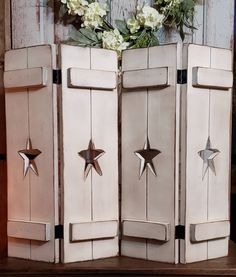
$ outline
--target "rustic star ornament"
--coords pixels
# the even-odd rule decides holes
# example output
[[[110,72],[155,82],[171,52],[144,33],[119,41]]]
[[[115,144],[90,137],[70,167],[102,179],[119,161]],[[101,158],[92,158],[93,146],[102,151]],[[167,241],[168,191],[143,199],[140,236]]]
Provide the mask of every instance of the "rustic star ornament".
[[[91,169],[94,168],[99,175],[102,176],[102,171],[99,164],[97,160],[103,155],[105,154],[105,151],[104,151],[100,149],[96,149],[94,144],[92,140],[90,140],[87,150],[83,150],[78,153],[80,157],[84,159],[85,160],[84,177],[86,179]]]
[[[151,149],[148,137],[147,140],[145,144],[143,149],[134,152],[136,156],[140,159],[140,165],[139,178],[141,178],[143,174],[147,167],[148,165],[148,167],[155,177],[156,176],[157,176],[155,168],[152,160],[158,155],[162,152],[156,149]]]
[[[202,179],[203,180],[209,168],[212,170],[215,175],[216,175],[216,172],[214,164],[214,159],[220,152],[219,150],[211,148],[211,144],[210,137],[208,137],[207,144],[205,149],[198,152],[199,156],[202,158],[203,162]]]
[[[24,177],[26,176],[30,168],[38,177],[38,170],[36,165],[35,160],[42,152],[40,150],[32,148],[32,144],[30,138],[27,141],[26,147],[27,148],[19,151],[18,152],[18,153],[22,158],[24,161],[24,167],[23,171]]]

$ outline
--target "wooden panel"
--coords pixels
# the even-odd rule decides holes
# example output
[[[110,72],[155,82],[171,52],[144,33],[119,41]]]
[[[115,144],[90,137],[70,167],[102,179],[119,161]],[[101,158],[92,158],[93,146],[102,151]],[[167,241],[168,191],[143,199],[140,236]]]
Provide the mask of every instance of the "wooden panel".
[[[76,242],[86,240],[92,240],[112,238],[117,236],[118,232],[118,221],[104,221],[102,222],[98,222],[78,223],[70,224],[71,240],[71,242]]]
[[[193,86],[199,87],[203,87],[221,89],[226,89],[232,88],[233,84],[233,72],[231,71],[216,69],[206,68],[194,67],[192,72],[193,76]]]
[[[92,180],[92,195],[93,203],[91,216],[93,221],[115,220],[119,220],[118,199],[118,127],[118,92],[116,88],[112,91],[91,90],[91,135],[97,147],[104,150],[105,152],[104,156],[99,161],[103,175],[99,176],[96,172],[92,172],[91,176]],[[91,49],[91,69],[94,70],[112,71],[117,73],[118,67],[118,62],[117,53],[114,51],[98,49]],[[94,259],[118,255],[118,236],[110,240],[93,241],[93,255]]]
[[[55,223],[54,216],[55,212],[54,201],[54,182],[57,178],[54,174],[54,164],[53,159],[54,148],[53,144],[54,140],[53,136],[54,128],[52,92],[52,73],[48,75],[48,86],[37,90],[36,94],[34,90],[19,88],[16,94],[6,93],[6,101],[8,156],[8,219],[15,220],[41,222],[49,222],[51,225],[51,240],[46,243],[9,238],[9,255],[12,256],[51,262],[55,261],[54,227]],[[30,68],[43,67],[52,72],[52,55],[50,46],[43,46],[11,51],[6,53],[6,71]],[[42,152],[35,160],[38,169],[39,175],[38,177],[30,170],[24,179],[23,168],[24,162],[17,152],[22,149],[25,149],[28,138],[30,138],[32,143],[32,147],[38,149]],[[42,58],[38,59],[39,55]]]
[[[84,222],[118,220],[118,130],[117,126],[118,120],[117,115],[117,90],[107,92],[107,91],[73,88],[67,88],[67,72],[68,68],[75,68],[112,71],[117,71],[117,57],[116,52],[98,49],[81,48],[62,45],[61,49],[62,61],[62,92],[63,123],[64,173],[64,235],[64,262],[68,262],[86,260],[117,255],[118,251],[118,238],[102,241],[90,241],[70,244],[69,224],[75,222],[81,223]],[[88,149],[90,139],[92,139],[97,149],[102,149],[106,153],[98,160],[103,174],[100,177],[94,170],[84,179],[84,172],[85,160],[78,156],[78,152]]]
[[[231,128],[232,106],[232,90],[226,91],[214,90],[210,90],[210,108],[209,131],[213,148],[219,149],[220,152],[218,157],[214,160],[216,171],[216,176],[213,172],[209,171],[209,187],[208,210],[208,214],[209,220],[215,221],[218,220],[229,220],[229,212],[230,208],[229,204],[230,200],[230,179],[231,157]],[[221,70],[232,70],[232,52],[229,50],[213,48],[211,50],[211,67]],[[229,237],[216,241],[208,241],[208,254],[209,258],[215,258],[227,255],[228,253],[228,249]]]
[[[178,204],[178,185],[175,179],[178,171],[179,163],[176,163],[175,157],[178,152],[176,142],[178,135],[176,128],[176,102],[177,100],[176,91],[177,53],[177,44],[163,46],[150,48],[149,53],[149,68],[162,67],[169,67],[169,87],[159,90],[157,89],[149,90],[148,115],[148,134],[153,148],[161,150],[161,154],[156,157],[153,161],[157,171],[157,178],[149,171],[147,176],[148,180],[147,198],[148,200],[147,208],[148,220],[158,222],[169,222],[171,233],[170,239],[166,244],[160,244],[148,243],[148,258],[152,260],[175,263],[177,259],[175,255],[178,250],[178,246],[175,242],[175,224],[178,219],[178,211],[176,208],[176,201]]]
[[[4,85],[6,89],[18,88],[22,88],[22,87],[26,88],[37,87],[43,87],[47,85],[47,76],[48,74],[46,69],[44,68],[33,68],[29,69],[24,69],[12,71],[6,71],[4,74]]]
[[[127,89],[155,87],[160,86],[165,87],[163,86],[168,86],[168,68],[154,68],[152,69],[128,71],[127,71],[123,73],[122,83],[123,87]]]
[[[204,223],[215,221],[228,220],[229,200],[229,188],[228,184],[229,176],[229,157],[230,125],[231,95],[230,91],[214,90],[192,87],[192,67],[206,67],[221,70],[231,70],[231,52],[227,50],[193,45],[189,45],[188,70],[187,115],[186,122],[187,126],[186,141],[186,149],[187,153],[186,158],[186,229],[186,241],[185,246],[186,256],[181,258],[181,262],[192,262],[226,255],[228,250],[228,239],[223,239],[201,242],[192,244],[189,237],[190,233],[189,228],[189,224]],[[210,167],[205,174],[203,170],[204,162],[199,155],[199,151],[206,149],[207,139],[210,138],[211,148],[220,151],[218,156],[213,160],[216,172],[216,176]],[[226,126],[219,132],[222,126]]]
[[[68,82],[68,86],[72,88],[74,87],[81,88],[103,89],[112,90],[116,88],[117,84],[117,79],[116,72],[107,71],[103,70],[104,71],[94,70],[87,70],[75,68],[70,68],[68,72],[69,76],[68,77],[69,81]]]
[[[215,222],[210,222],[198,224],[191,224],[190,227],[190,238],[192,242],[196,242],[203,241],[228,237],[230,232],[230,222],[228,221],[217,221]]]
[[[121,216],[122,220],[135,220],[146,221],[146,179],[144,178],[139,179],[139,161],[134,154],[134,152],[142,148],[146,140],[146,135],[147,121],[146,117],[147,113],[147,95],[146,90],[139,90],[138,92],[126,93],[122,92],[122,115],[121,119],[122,123],[122,143],[122,156],[122,199]],[[123,52],[122,63],[122,71],[139,69],[143,69],[147,67],[148,58],[147,49],[139,49],[135,50],[130,50]],[[124,256],[128,256],[146,259],[146,240],[140,239],[131,240],[127,238],[123,238],[121,243],[121,254]],[[139,59],[135,58],[132,58],[138,55]]]
[[[55,217],[55,195],[58,191],[56,186],[58,177],[54,171],[54,163],[57,164],[57,160],[54,161],[54,152],[58,151],[55,144],[54,147],[54,136],[58,135],[57,125],[54,125],[55,121],[53,117],[54,113],[52,76],[53,60],[52,55],[56,55],[51,46],[46,45],[44,46],[33,47],[28,49],[28,67],[31,68],[44,67],[48,70],[47,86],[39,89],[36,92],[34,88],[28,90],[29,96],[29,136],[31,139],[33,146],[43,152],[37,157],[36,161],[39,174],[39,177],[32,172],[29,173],[31,186],[30,190],[31,206],[31,220],[39,222],[51,222],[51,239],[48,243],[44,244],[33,242],[31,244],[31,259],[36,260],[41,260],[51,262],[55,262],[55,244],[54,235]],[[42,200],[44,204],[42,206]]]
[[[8,231],[8,236],[14,238],[32,240],[40,241],[45,242],[49,241],[51,239],[50,228],[50,223],[29,222],[21,221],[8,221],[7,227]]]
[[[169,81],[170,87],[162,89],[153,89],[133,91],[129,93],[123,91],[122,98],[122,202],[122,220],[132,220],[158,222],[168,222],[171,226],[171,236],[169,242],[162,244],[151,241],[124,238],[122,242],[122,254],[125,255],[159,261],[175,262],[175,220],[179,217],[175,213],[175,128],[176,119],[175,116],[175,93],[177,54],[177,45],[168,45],[170,46],[154,47],[149,49],[128,50],[123,53],[123,71],[129,70],[165,67],[170,69],[169,76]],[[139,171],[140,161],[134,154],[134,152],[141,149],[149,136],[151,148],[161,151],[159,155],[152,160],[157,172],[157,177],[153,175],[150,171],[146,172],[139,179]]]
[[[151,222],[131,221],[125,220],[122,225],[123,235],[126,236],[140,238],[150,239],[167,242],[170,238],[170,225],[168,224],[161,223],[155,222]]]
[[[28,103],[27,90],[21,90],[21,92],[14,94],[6,93],[5,97],[6,99],[6,116],[7,126],[6,130],[7,134],[7,151],[8,161],[7,165],[8,175],[8,218],[12,220],[21,220],[30,221],[30,203],[29,180],[29,176],[23,177],[23,166],[21,157],[17,154],[18,151],[25,148],[29,132],[28,127]],[[6,53],[5,60],[5,70],[15,70],[21,68],[27,68],[27,49],[22,49],[13,52],[9,51]],[[8,243],[8,255],[18,257],[30,259],[30,241],[26,241],[9,238]]]

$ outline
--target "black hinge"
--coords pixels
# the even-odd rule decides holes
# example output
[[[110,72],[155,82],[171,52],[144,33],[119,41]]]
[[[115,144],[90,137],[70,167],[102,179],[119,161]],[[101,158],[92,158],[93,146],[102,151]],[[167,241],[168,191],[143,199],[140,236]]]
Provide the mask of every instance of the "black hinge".
[[[64,230],[63,225],[56,225],[55,228],[55,239],[63,239],[64,237]]]
[[[177,84],[187,84],[187,69],[182,69],[184,70],[177,70]]]
[[[59,69],[53,69],[53,83],[56,84],[60,85],[62,82],[61,70]]]
[[[6,161],[7,157],[6,154],[0,154],[0,161]]]
[[[181,225],[177,225],[175,228],[175,238],[178,239],[185,239],[185,226]]]

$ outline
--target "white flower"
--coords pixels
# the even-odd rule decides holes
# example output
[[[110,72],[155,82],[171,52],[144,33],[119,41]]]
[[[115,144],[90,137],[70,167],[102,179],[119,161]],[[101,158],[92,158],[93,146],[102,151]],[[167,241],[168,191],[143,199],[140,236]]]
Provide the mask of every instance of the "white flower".
[[[105,6],[103,6],[96,2],[89,4],[85,11],[84,15],[82,18],[83,22],[82,26],[85,27],[89,27],[94,29],[99,28],[103,23],[105,15],[106,17],[107,11],[107,7]]]
[[[141,26],[153,29],[154,30],[160,28],[164,19],[164,15],[162,15],[155,9],[149,6],[145,6],[141,8],[142,7],[138,6],[138,12],[136,17],[139,22]]]
[[[88,7],[88,2],[85,0],[61,0],[62,3],[67,5],[69,15],[70,14],[77,15],[81,16],[85,14],[84,13],[86,8],[87,5]]]
[[[137,19],[133,17],[132,19],[128,19],[127,24],[127,26],[131,33],[132,34],[136,33],[140,28],[141,27],[138,20]]]
[[[102,36],[103,48],[108,49],[115,50],[119,53],[117,54],[121,54],[121,51],[127,49],[127,48],[129,45],[129,43],[125,42],[124,39],[120,33],[118,29],[113,29],[115,30],[108,31],[104,31]]]

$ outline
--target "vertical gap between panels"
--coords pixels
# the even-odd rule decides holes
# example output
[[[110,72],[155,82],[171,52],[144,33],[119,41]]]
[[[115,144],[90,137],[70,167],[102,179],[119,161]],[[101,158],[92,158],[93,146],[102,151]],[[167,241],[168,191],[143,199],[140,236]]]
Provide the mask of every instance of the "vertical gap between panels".
[[[28,136],[26,144],[27,143],[28,145],[28,141],[29,139],[31,140],[30,123],[30,99],[29,94],[30,92],[28,87],[27,90],[27,109],[28,127]],[[31,177],[31,173],[29,169],[28,171],[28,178],[29,196],[29,218],[30,222],[32,220],[31,215]],[[26,53],[27,65],[27,69],[29,65],[29,56],[28,49],[26,49],[27,55]],[[30,259],[31,257],[31,246],[32,242],[31,240],[29,241],[30,247]]]
[[[93,124],[92,119],[93,121],[92,104],[93,99],[92,96],[92,89],[90,89],[90,138],[92,142],[93,143],[94,143],[93,138]],[[91,190],[91,221],[93,221],[93,172],[91,169],[91,186],[90,184]],[[92,50],[90,47],[89,51],[90,55],[90,71],[92,68],[92,56],[91,54]],[[91,240],[91,247],[92,255],[92,259],[94,258],[93,247],[93,240]]]
[[[146,114],[147,120],[146,125],[147,123],[146,130],[146,143],[148,143],[149,137],[149,91],[147,87],[146,100]],[[148,174],[149,172],[147,167],[146,170],[146,221],[148,221],[148,200],[149,196],[148,183]],[[149,47],[147,50],[147,70],[149,67]],[[148,239],[146,239],[146,259],[148,259]]]

